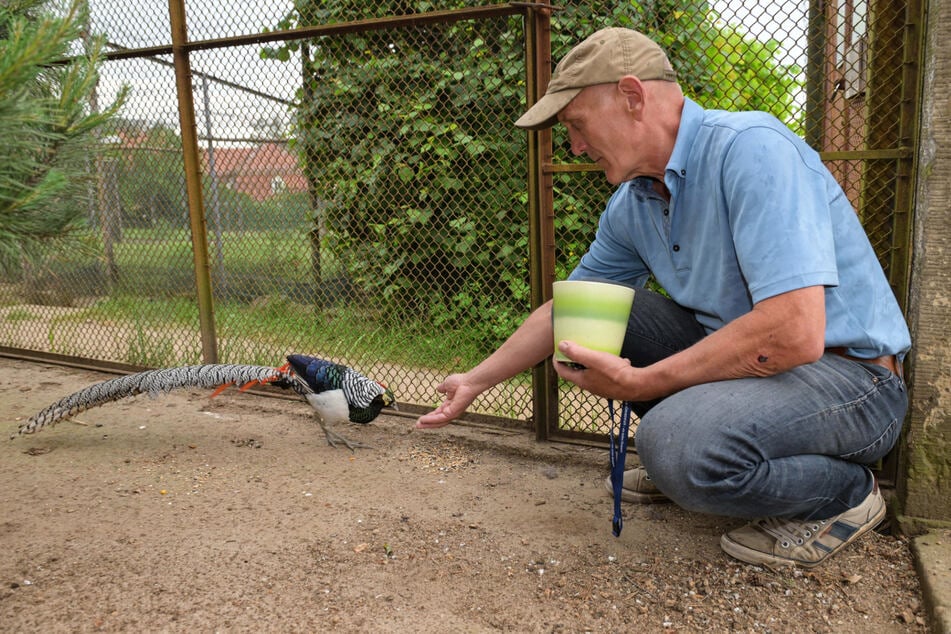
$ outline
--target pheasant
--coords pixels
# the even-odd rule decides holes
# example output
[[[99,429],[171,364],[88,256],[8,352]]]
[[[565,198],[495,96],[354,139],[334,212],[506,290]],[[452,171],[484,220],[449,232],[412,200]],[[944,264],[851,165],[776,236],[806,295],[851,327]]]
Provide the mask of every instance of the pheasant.
[[[330,430],[324,423],[331,421],[349,421],[362,424],[369,423],[378,416],[383,407],[390,406],[396,408],[395,398],[391,390],[347,366],[307,355],[289,355],[284,370],[290,369],[295,379],[302,379],[310,390],[302,393],[323,421],[321,425],[329,444],[335,447],[337,441],[345,443],[351,450],[362,444],[352,442]]]
[[[40,411],[19,427],[18,434],[30,434],[89,409],[141,393],[148,393],[153,396],[179,388],[195,387],[216,388],[213,397],[231,385],[239,385],[242,390],[261,384],[270,384],[280,388],[292,390],[306,399],[315,411],[317,419],[329,444],[336,448],[338,441],[352,450],[367,446],[348,439],[330,429],[329,425],[349,421],[366,424],[375,419],[386,405],[396,407],[395,398],[391,390],[346,366],[306,355],[289,355],[284,366],[276,368],[266,366],[227,364],[207,364],[150,370],[116,378],[92,385],[63,398]]]

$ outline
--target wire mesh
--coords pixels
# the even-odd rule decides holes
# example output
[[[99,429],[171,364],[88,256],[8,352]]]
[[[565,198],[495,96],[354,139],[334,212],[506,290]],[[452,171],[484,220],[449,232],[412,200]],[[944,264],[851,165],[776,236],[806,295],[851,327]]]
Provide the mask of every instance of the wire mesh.
[[[105,108],[127,85],[131,90],[119,116],[97,139],[109,152],[88,164],[93,183],[88,200],[87,250],[48,253],[43,261],[4,275],[0,289],[0,346],[155,367],[201,362],[202,344],[196,295],[195,240],[207,242],[219,361],[278,365],[289,352],[316,354],[352,365],[392,387],[400,402],[429,408],[441,399],[435,388],[445,375],[472,367],[511,333],[531,308],[524,134],[510,125],[526,107],[522,15],[392,26],[383,19],[436,5],[397,3],[328,8],[321,4],[278,2],[226,6],[211,0],[188,0],[188,40],[215,43],[189,52],[206,235],[191,236],[178,99],[167,6],[90,1],[90,28],[123,57],[105,62],[89,108]],[[896,212],[907,213],[911,199],[898,178],[911,159],[902,70],[908,66],[905,6],[856,0],[816,3],[760,0],[754,3],[567,3],[552,15],[552,58],[557,60],[582,37],[603,26],[630,26],[645,31],[666,47],[688,95],[708,108],[769,110],[821,151],[859,214],[898,291],[907,274],[894,257],[908,240],[896,230]],[[584,252],[611,189],[601,174],[571,157],[564,133],[556,127],[554,197],[556,280],[565,277]],[[604,402],[561,384],[555,434],[602,438],[610,427]],[[525,373],[482,394],[470,411],[528,423],[533,417],[531,378]],[[248,36],[352,20],[376,20],[372,28],[306,38],[250,43]]]

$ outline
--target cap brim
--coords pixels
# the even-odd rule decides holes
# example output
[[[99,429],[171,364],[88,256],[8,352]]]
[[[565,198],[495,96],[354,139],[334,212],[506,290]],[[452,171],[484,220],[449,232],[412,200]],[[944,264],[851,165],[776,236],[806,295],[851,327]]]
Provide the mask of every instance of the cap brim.
[[[516,127],[533,130],[539,130],[551,127],[557,123],[557,115],[577,94],[581,92],[582,88],[573,88],[546,94],[515,122]]]

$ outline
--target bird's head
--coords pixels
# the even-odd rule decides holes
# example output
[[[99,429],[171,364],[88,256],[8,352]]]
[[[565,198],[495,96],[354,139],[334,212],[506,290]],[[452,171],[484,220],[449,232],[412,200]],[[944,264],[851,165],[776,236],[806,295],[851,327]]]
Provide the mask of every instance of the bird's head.
[[[351,422],[366,424],[370,422],[378,416],[381,410],[385,407],[391,407],[398,410],[393,392],[385,386],[373,380],[372,384],[376,389],[377,393],[365,408],[351,404],[349,411]]]
[[[398,410],[394,393],[383,384],[379,384],[383,391],[377,398],[381,401],[383,407],[391,407],[394,409]]]

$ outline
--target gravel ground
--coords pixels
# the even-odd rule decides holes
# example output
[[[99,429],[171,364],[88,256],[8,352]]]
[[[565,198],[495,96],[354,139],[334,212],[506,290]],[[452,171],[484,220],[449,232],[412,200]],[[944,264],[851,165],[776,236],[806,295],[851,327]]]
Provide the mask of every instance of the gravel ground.
[[[53,428],[0,443],[0,632],[156,631],[292,631],[615,632],[625,631],[800,632],[926,632],[919,586],[907,539],[880,533],[869,535],[816,571],[766,569],[733,561],[718,549],[719,534],[738,525],[733,519],[687,513],[672,505],[626,506],[624,529],[619,539],[611,535],[612,502],[601,486],[608,469],[606,450],[537,442],[527,433],[464,425],[433,432],[413,431],[411,419],[383,415],[369,426],[348,426],[340,432],[375,448],[355,451],[328,448],[305,403],[229,392],[210,401],[208,392],[180,391],[154,399],[139,397],[93,409]],[[111,375],[0,358],[1,432],[11,435],[32,414],[59,398]]]

